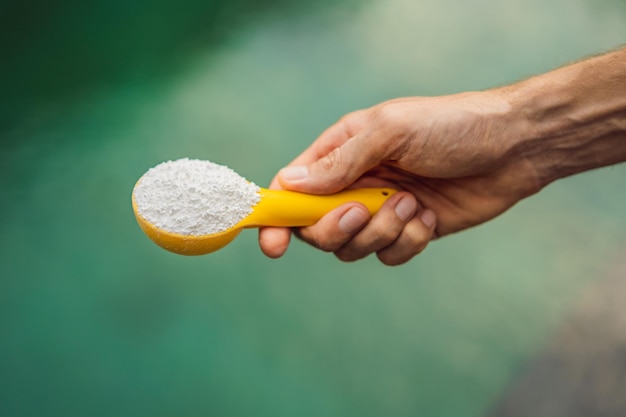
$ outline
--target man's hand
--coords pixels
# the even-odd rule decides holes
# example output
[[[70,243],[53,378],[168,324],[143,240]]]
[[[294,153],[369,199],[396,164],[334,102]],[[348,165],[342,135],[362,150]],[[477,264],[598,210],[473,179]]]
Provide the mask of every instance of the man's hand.
[[[493,93],[469,93],[447,97],[402,99],[386,102],[369,109],[349,114],[331,127],[274,179],[271,187],[317,194],[333,193],[348,187],[378,186],[393,187],[403,191],[388,200],[380,211],[370,219],[366,208],[357,203],[347,204],[330,213],[313,226],[299,229],[295,232],[304,240],[323,250],[334,252],[341,260],[350,261],[362,258],[375,252],[383,263],[393,265],[405,262],[423,250],[433,237],[442,236],[483,222],[501,213],[520,199],[538,190],[537,181],[527,162],[514,160],[506,155],[512,141],[506,134],[508,104]],[[260,246],[269,257],[280,257],[288,247],[290,233],[287,229],[267,228],[261,231]]]
[[[301,239],[346,261],[354,261],[375,252],[383,264],[394,265],[404,263],[423,250],[432,239],[472,227],[499,215],[523,198],[535,193],[555,179],[593,168],[626,160],[626,50],[617,52],[578,63],[504,88],[439,97],[420,97],[392,100],[367,109],[348,114],[328,129],[308,148],[275,177],[270,187],[316,194],[328,194],[352,187],[383,186],[402,190],[386,202],[379,212],[370,218],[366,209],[357,202],[346,204],[329,213],[315,225],[294,230]],[[260,231],[260,247],[267,256],[278,257],[284,254],[289,244],[291,230],[278,228],[265,228]]]

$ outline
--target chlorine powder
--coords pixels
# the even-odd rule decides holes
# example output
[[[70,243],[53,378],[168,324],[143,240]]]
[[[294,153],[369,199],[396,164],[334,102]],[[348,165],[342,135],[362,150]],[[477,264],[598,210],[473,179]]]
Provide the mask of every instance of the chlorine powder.
[[[259,187],[241,176],[228,167],[208,161],[184,158],[178,160],[164,162],[148,170],[141,178],[135,187],[133,194],[138,214],[150,223],[163,230],[183,235],[199,236],[221,232],[232,227],[251,213],[254,207],[260,200]]]

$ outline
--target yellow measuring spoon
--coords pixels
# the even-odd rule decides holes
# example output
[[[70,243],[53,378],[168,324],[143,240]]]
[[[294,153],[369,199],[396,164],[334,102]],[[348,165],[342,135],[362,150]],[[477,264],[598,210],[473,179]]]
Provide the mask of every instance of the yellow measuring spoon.
[[[210,253],[220,249],[228,244],[240,233],[243,228],[249,228],[265,226],[292,227],[310,226],[314,224],[328,212],[347,202],[359,202],[365,205],[372,215],[378,211],[386,200],[398,191],[388,188],[367,188],[348,190],[330,195],[313,195],[281,190],[272,190],[260,188],[260,200],[252,209],[253,211],[234,226],[221,232],[199,236],[178,234],[160,229],[148,221],[139,214],[133,190],[132,204],[134,213],[139,225],[146,235],[158,245],[169,251],[184,255],[200,255]]]

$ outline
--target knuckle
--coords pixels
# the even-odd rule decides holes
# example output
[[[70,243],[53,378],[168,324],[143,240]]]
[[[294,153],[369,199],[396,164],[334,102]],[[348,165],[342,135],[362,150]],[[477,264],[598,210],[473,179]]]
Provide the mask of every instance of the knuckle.
[[[342,252],[334,252],[335,256],[340,260],[344,262],[352,262],[356,260],[357,259],[350,256],[349,256]]]
[[[383,104],[378,108],[375,116],[378,124],[387,131],[391,132],[393,134],[398,134],[402,129],[404,124],[406,111],[404,103],[388,102]]]
[[[387,102],[379,106],[376,112],[376,118],[379,124],[386,126],[390,126],[394,125],[397,120],[397,116],[398,114],[397,109],[397,105],[392,102]]]
[[[339,118],[337,122],[336,123],[342,126],[347,134],[350,134],[350,129],[349,129],[354,118],[357,114],[358,111],[354,111],[356,112],[348,113]]]
[[[406,139],[414,128],[413,123],[408,123],[406,104],[399,102],[385,102],[376,109],[374,116],[375,123],[380,131],[384,133],[385,137],[388,138],[386,148],[381,150],[390,158],[394,159],[398,159],[404,154],[409,143]]]
[[[329,241],[328,240],[316,239],[315,244],[316,247],[321,250],[325,252],[333,252],[337,250],[339,245],[335,242]]]
[[[324,252],[334,252],[341,246],[341,242],[338,242],[331,239],[328,239],[328,235],[323,233],[318,232],[315,227],[308,227],[306,228],[301,228],[297,229],[296,236],[303,241],[320,250]]]
[[[363,257],[353,251],[342,249],[335,251],[334,254],[338,259],[344,262],[353,262]]]
[[[407,257],[398,257],[394,254],[388,251],[382,251],[377,253],[377,257],[382,264],[389,266],[397,266],[407,262],[411,257],[405,258]]]
[[[406,230],[406,238],[408,245],[421,251],[426,244],[430,241],[431,232],[427,229],[418,221],[413,221],[407,225]]]
[[[322,158],[320,158],[318,162],[319,164],[319,168],[323,171],[328,171],[332,170],[336,166],[337,166],[340,159],[340,148],[335,148]]]
[[[373,232],[373,239],[375,244],[382,244],[391,242],[395,240],[398,236],[398,231],[392,227],[388,224],[384,224],[380,223],[380,224],[372,224]]]
[[[318,160],[316,168],[321,172],[326,173],[331,173],[333,178],[333,183],[338,184],[346,184],[349,176],[350,168],[349,158],[346,158],[342,147],[335,148],[326,155]]]

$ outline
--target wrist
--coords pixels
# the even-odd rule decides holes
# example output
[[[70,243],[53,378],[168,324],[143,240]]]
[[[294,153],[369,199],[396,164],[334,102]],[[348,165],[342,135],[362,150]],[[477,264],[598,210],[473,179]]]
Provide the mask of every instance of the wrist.
[[[626,160],[626,50],[624,50],[571,65],[503,89],[511,105],[511,111],[519,127],[517,137],[512,138],[514,154],[529,161],[537,176],[541,188],[555,180],[584,171],[620,162]]]

